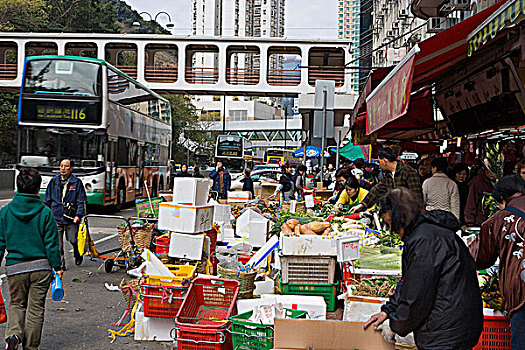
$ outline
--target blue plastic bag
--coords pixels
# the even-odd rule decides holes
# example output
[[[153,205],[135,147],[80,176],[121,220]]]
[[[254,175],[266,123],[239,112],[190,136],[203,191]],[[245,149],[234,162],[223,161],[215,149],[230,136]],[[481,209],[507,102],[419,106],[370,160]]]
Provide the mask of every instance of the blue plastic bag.
[[[51,292],[52,300],[57,301],[61,301],[63,298],[64,294],[64,290],[60,276],[53,269],[54,277],[54,278],[52,282],[52,290]]]

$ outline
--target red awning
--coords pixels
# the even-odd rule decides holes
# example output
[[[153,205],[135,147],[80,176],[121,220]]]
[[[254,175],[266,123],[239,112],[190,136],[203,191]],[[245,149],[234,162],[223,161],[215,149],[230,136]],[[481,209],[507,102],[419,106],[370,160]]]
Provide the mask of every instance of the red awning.
[[[449,71],[460,61],[467,58],[467,36],[505,2],[500,2],[449,28],[429,39],[422,42],[408,54],[406,58],[398,64],[372,92],[363,91],[360,97],[366,96],[366,110],[363,112],[362,103],[354,113],[352,120],[354,124],[358,116],[366,115],[367,134],[377,131],[380,138],[414,139],[421,135],[425,134],[435,129],[430,91],[430,84],[444,75]],[[407,87],[406,100],[399,103],[400,92],[402,87]],[[397,106],[392,105],[396,98],[398,102]],[[376,107],[373,109],[370,102],[375,103]]]

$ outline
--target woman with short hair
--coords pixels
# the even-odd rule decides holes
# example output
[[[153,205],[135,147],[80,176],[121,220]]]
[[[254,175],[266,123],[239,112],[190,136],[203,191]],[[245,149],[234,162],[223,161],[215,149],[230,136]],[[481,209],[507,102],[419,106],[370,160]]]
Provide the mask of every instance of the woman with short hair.
[[[435,210],[422,213],[423,205],[416,194],[404,187],[388,192],[379,202],[381,216],[390,226],[391,230],[399,235],[404,244],[402,256],[402,278],[398,285],[394,294],[385,305],[381,306],[381,312],[372,316],[364,325],[365,329],[373,323],[375,329],[388,319],[391,330],[401,336],[407,336],[410,332],[414,332],[416,346],[420,349],[464,350],[473,348],[478,342],[483,326],[482,300],[473,259],[463,241],[456,233],[460,226],[459,220],[451,213],[443,210]]]

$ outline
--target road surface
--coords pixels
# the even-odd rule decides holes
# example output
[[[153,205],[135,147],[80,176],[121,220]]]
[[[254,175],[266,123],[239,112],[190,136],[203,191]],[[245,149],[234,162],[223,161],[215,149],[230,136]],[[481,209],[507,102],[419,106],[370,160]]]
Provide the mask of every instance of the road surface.
[[[119,285],[122,279],[130,279],[124,270],[115,268],[113,273],[108,274],[101,268],[102,260],[91,261],[86,257],[80,267],[75,266],[70,243],[66,243],[66,263],[68,270],[64,273],[63,282],[65,290],[65,298],[60,302],[54,302],[49,296],[46,302],[46,312],[41,349],[63,350],[90,349],[104,350],[109,349],[172,349],[172,342],[135,342],[132,335],[120,338],[111,344],[107,328],[119,329],[110,326],[119,320],[126,308],[126,304],[121,292],[110,292],[105,287],[105,283]],[[116,227],[121,221],[105,220],[92,220],[90,231],[98,251],[102,251],[118,247],[118,239]],[[7,306],[9,301],[8,284],[7,285],[3,266],[0,271],[2,275],[2,292]],[[135,210],[130,208],[112,214],[127,217],[135,216]],[[0,334],[4,335],[6,324],[1,324],[0,329]],[[0,340],[0,347],[4,345]]]

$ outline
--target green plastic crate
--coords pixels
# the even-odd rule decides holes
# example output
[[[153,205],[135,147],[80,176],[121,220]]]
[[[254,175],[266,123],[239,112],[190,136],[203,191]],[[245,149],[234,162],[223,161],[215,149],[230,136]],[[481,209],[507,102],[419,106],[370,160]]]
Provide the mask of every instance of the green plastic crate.
[[[249,322],[248,320],[252,315],[254,311],[249,311],[235,316],[231,316],[232,325],[231,329],[233,345],[233,350],[262,350],[273,349],[274,339],[274,329],[272,325],[266,325]],[[306,318],[308,312],[289,309],[285,309],[285,317],[293,319]]]
[[[326,303],[327,307],[327,311],[331,312],[335,311],[336,307],[336,296],[338,288],[338,283],[332,284],[310,284],[288,283],[287,284],[281,283],[281,293],[287,295],[299,295],[318,296],[322,296]]]

